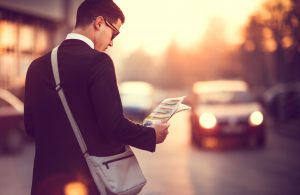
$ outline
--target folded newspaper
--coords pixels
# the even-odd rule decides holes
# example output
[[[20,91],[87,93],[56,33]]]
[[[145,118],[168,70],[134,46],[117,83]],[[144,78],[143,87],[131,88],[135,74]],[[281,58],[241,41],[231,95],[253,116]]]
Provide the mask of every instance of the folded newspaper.
[[[170,98],[164,99],[148,116],[144,119],[143,124],[145,126],[151,126],[155,124],[156,123],[162,122],[166,122],[175,114],[182,111],[188,110],[191,108],[190,107],[182,103],[185,97],[186,96],[181,96],[183,97]]]

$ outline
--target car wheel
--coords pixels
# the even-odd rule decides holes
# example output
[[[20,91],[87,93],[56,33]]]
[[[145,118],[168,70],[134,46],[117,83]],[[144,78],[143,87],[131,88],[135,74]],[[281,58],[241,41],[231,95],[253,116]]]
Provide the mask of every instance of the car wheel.
[[[4,152],[9,153],[17,153],[21,151],[23,144],[23,136],[20,130],[16,129],[13,129],[9,131],[8,132],[5,139],[4,148]]]

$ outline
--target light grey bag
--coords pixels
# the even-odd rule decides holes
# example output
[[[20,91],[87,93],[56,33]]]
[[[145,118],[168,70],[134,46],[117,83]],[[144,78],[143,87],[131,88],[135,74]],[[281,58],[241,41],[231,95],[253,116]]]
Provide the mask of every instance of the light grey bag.
[[[64,94],[63,90],[60,85],[60,79],[58,70],[57,55],[58,46],[52,50],[51,56],[51,60],[53,72],[56,84],[56,89],[60,98],[71,125],[74,133],[79,144],[82,152],[85,158],[90,171],[96,185],[101,195],[111,194],[122,195],[133,195],[139,193],[147,182],[144,176],[136,158],[133,152],[129,146],[124,147],[126,148],[125,152],[116,155],[104,157],[92,156],[88,154],[86,145],[79,128],[76,122],[70,109]]]

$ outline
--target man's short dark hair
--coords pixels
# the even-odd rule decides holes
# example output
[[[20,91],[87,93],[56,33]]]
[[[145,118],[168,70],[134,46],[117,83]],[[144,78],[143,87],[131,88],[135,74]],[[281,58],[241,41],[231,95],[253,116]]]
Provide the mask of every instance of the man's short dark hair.
[[[81,3],[77,11],[76,22],[75,27],[84,27],[90,24],[95,18],[99,16],[103,16],[108,21],[113,23],[120,19],[123,24],[125,21],[125,17],[122,11],[113,1],[114,0],[85,0],[85,1]]]

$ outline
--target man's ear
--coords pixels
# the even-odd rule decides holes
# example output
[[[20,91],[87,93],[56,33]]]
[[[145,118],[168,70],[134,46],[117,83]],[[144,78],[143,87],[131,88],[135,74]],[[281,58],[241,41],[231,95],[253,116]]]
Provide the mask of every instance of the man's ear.
[[[100,29],[102,25],[103,17],[100,16],[96,18],[94,23],[94,27],[98,30]]]
[[[93,28],[96,30],[100,30],[102,25],[100,25],[102,24],[98,22],[98,24],[96,20],[93,24]]]

